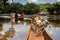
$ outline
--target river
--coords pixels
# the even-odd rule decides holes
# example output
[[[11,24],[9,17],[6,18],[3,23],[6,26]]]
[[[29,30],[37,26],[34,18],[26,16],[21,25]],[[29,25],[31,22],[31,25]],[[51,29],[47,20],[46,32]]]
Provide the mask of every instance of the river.
[[[30,28],[30,23],[29,25],[28,21],[24,22],[25,23],[16,24],[12,24],[10,23],[10,19],[2,19],[4,18],[0,19],[0,39],[5,40],[25,40],[27,35]],[[46,27],[46,30],[47,32],[53,40],[60,40],[60,20],[48,20],[50,24]],[[10,30],[13,29],[15,30],[12,32],[8,31]],[[5,36],[6,34],[7,36]],[[9,34],[10,35],[8,35],[8,34]],[[10,36],[11,35],[13,36]],[[2,37],[1,38],[1,36],[2,36]]]

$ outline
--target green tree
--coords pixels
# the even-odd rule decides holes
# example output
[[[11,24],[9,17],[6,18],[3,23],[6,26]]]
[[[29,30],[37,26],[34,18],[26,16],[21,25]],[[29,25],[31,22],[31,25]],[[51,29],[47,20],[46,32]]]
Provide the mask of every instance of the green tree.
[[[59,2],[54,5],[55,7],[56,15],[59,15],[60,13],[60,2]]]
[[[26,10],[26,14],[30,13],[28,14],[34,14],[39,12],[39,6],[37,4],[31,3],[26,5],[25,6]]]
[[[3,1],[1,0],[0,0],[1,3]]]
[[[2,3],[6,5],[8,0],[2,0]]]
[[[9,0],[1,0],[5,3]]]

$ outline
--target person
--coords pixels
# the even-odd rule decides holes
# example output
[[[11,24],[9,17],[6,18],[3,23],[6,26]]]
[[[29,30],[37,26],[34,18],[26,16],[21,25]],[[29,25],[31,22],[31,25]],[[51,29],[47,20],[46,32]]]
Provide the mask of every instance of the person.
[[[20,19],[21,15],[20,13],[16,14],[18,15],[18,23],[20,23]]]
[[[44,20],[42,24],[44,25],[41,26],[47,27],[48,24],[49,26],[49,23],[46,19],[45,22]]]
[[[16,12],[15,17],[15,21],[17,24],[18,20],[18,16]]]
[[[24,21],[24,13],[22,11],[21,16],[21,21]]]
[[[30,19],[31,23],[34,23],[35,22],[34,18],[36,17],[34,16],[35,15],[31,16],[31,21]]]
[[[35,16],[34,20],[37,21],[39,20],[38,16]]]
[[[40,21],[38,16],[37,15],[34,19],[36,23],[40,26],[41,24],[41,19]]]

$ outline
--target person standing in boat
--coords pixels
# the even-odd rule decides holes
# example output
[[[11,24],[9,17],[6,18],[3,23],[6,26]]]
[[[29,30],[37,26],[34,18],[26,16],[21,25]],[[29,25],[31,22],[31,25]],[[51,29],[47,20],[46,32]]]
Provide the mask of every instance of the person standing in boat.
[[[24,12],[22,12],[21,15],[21,21],[24,21]]]
[[[17,24],[18,20],[18,15],[19,14],[15,13],[15,21]]]

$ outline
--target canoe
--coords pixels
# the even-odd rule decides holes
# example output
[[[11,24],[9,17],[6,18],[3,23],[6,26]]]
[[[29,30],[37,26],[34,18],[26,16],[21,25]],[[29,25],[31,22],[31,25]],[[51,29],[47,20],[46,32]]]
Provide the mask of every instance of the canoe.
[[[44,27],[43,35],[40,35],[36,36],[37,34],[31,30],[31,27],[30,29],[27,36],[26,40],[53,40],[48,34],[45,29]]]
[[[47,27],[49,23],[46,21],[42,24],[39,26],[36,22],[32,20],[32,22],[31,20],[32,24],[27,36],[26,40],[53,40],[49,35],[46,30],[45,28]],[[39,31],[36,31],[37,30]]]

